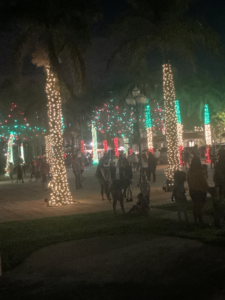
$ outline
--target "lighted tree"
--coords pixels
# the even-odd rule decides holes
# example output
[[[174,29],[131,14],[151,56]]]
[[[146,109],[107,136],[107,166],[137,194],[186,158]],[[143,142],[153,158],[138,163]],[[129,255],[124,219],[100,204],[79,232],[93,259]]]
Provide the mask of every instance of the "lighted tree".
[[[62,124],[62,102],[59,89],[57,85],[57,78],[55,74],[51,70],[50,66],[48,64],[46,67],[46,72],[47,76],[46,81],[46,91],[48,99],[48,110],[49,128],[52,145],[53,152],[52,163],[52,179],[49,185],[51,189],[49,205],[59,205],[72,204],[73,202],[72,196],[70,192],[67,177],[63,154],[63,147]]]
[[[175,93],[172,70],[169,61],[172,54],[177,53],[186,60],[183,60],[193,67],[194,66],[193,49],[197,46],[202,46],[214,52],[219,52],[221,48],[220,42],[211,29],[197,20],[187,17],[187,12],[191,0],[182,1],[172,0],[149,1],[145,0],[126,0],[132,5],[133,9],[129,11],[128,15],[120,19],[114,26],[112,31],[117,33],[126,34],[127,38],[112,55],[109,62],[109,67],[114,62],[119,61],[122,57],[124,63],[129,62],[129,65],[136,62],[137,63],[148,57],[148,62],[150,58],[149,52],[156,47],[161,51],[163,63],[163,73],[164,95],[167,142],[168,156],[169,165],[167,169],[167,179],[173,180],[173,172],[178,166],[178,144],[176,132],[176,117],[174,101],[175,101]]]
[[[179,100],[176,100],[175,105],[176,110],[177,124],[177,132],[178,142],[179,156],[179,160],[181,166],[182,164],[182,154],[181,154],[184,148],[183,147],[183,126],[181,122],[181,116],[180,109]]]
[[[153,153],[154,152],[153,147],[153,137],[152,130],[151,113],[150,106],[148,103],[146,106],[146,113],[145,111],[146,117],[146,124],[147,138],[148,150]]]
[[[205,104],[204,109],[204,116],[205,132],[206,148],[206,155],[205,153],[206,158],[206,162],[210,162],[210,155],[209,151],[211,146],[212,146],[212,137],[211,133],[210,118],[209,109],[208,104]]]
[[[168,166],[165,172],[168,180],[173,180],[174,173],[179,167],[179,159],[178,144],[177,125],[177,121],[175,103],[175,90],[174,85],[173,76],[170,64],[163,64],[163,86],[164,96],[165,118],[166,132],[167,148]]]

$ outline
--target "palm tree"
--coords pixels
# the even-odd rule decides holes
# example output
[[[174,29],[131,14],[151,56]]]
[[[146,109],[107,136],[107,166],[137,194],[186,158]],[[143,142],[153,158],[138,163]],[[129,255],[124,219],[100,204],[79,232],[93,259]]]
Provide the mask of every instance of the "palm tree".
[[[178,157],[179,157],[176,127],[176,117],[174,101],[176,100],[173,76],[170,60],[171,56],[175,54],[183,58],[187,61],[194,67],[193,49],[203,46],[216,53],[219,53],[219,44],[218,39],[212,31],[212,30],[198,20],[195,20],[187,16],[187,12],[192,0],[185,0],[181,1],[173,0],[126,0],[131,4],[133,9],[124,17],[119,20],[112,29],[112,32],[120,32],[125,33],[129,36],[113,54],[109,62],[109,67],[117,59],[126,58],[127,61],[131,61],[135,63],[147,56],[150,52],[156,48],[160,51],[163,62],[163,86],[165,111],[166,131],[168,154],[168,167],[166,171],[167,179],[172,180],[174,171],[179,168],[179,164]]]
[[[46,75],[46,91],[48,99],[48,120],[53,152],[53,178],[50,184],[51,190],[49,205],[63,205],[72,203],[73,201],[69,188],[63,159],[62,142],[62,129],[61,125],[62,117],[62,103],[59,85],[60,80],[63,80],[66,84],[65,75],[59,62],[66,56],[71,67],[70,71],[74,80],[77,83],[73,90],[67,83],[68,89],[72,95],[81,91],[84,81],[85,72],[84,61],[81,54],[90,36],[88,28],[89,22],[95,18],[92,2],[79,0],[75,2],[67,0],[60,1],[46,0],[33,1],[25,0],[12,0],[1,7],[1,20],[7,22],[13,22],[19,26],[20,30],[20,34],[14,52],[15,65],[14,66],[15,74],[21,71],[22,64],[24,56],[30,51],[34,53],[32,61],[38,67],[44,67]]]
[[[224,95],[223,88],[223,82],[220,80],[214,80],[206,74],[202,74],[197,76],[197,75],[187,78],[181,82],[178,86],[177,93],[179,99],[184,108],[183,110],[186,112],[186,116],[189,117],[195,112],[196,113],[198,112],[199,119],[202,124],[204,121],[204,108],[205,104],[209,104],[210,110],[217,113],[221,107],[223,100]]]

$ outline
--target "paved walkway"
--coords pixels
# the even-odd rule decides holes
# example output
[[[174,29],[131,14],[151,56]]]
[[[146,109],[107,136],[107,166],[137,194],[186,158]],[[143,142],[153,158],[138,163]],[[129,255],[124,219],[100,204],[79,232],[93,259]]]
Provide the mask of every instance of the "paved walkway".
[[[6,222],[11,221],[32,219],[63,215],[94,212],[106,210],[112,210],[112,205],[107,201],[101,201],[100,190],[98,181],[94,175],[95,173],[96,167],[91,168],[87,168],[84,173],[85,179],[83,183],[83,189],[76,191],[74,183],[74,176],[72,171],[68,171],[68,179],[73,198],[78,201],[76,204],[62,207],[48,207],[44,201],[49,196],[49,192],[43,191],[42,185],[40,181],[30,182],[28,178],[25,179],[25,183],[12,183],[9,181],[0,182],[0,222]],[[162,186],[165,185],[166,177],[165,179],[164,170],[165,166],[158,166],[157,171],[156,183],[151,182],[151,205],[158,205],[168,203],[170,203],[171,193],[167,193],[162,190]],[[134,173],[134,188],[133,193],[135,203],[137,199],[137,194],[141,191],[137,188],[138,174]],[[212,180],[213,172],[209,169],[209,184],[212,185]],[[133,204],[133,203],[125,203],[125,208],[127,212]]]

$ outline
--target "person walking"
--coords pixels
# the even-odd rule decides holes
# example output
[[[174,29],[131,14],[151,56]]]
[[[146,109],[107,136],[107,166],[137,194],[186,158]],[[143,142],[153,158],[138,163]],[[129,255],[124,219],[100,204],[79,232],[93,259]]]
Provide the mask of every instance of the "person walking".
[[[75,181],[76,189],[78,189],[82,188],[81,181],[81,167],[80,162],[77,156],[78,155],[75,155],[72,161],[72,166],[73,172],[75,176]]]
[[[13,182],[14,168],[14,167],[12,162],[10,162],[9,167],[9,173],[12,184]]]
[[[186,168],[187,170],[190,165],[190,154],[187,148],[185,148],[184,153],[184,165]]]
[[[156,164],[158,165],[159,163],[160,153],[158,149],[157,148],[154,154],[154,156],[156,160]]]
[[[16,181],[18,184],[18,180],[21,180],[22,183],[24,183],[23,179],[23,175],[21,166],[19,162],[18,161],[17,168],[17,181]]]
[[[190,195],[191,198],[193,203],[193,211],[194,221],[196,225],[198,223],[203,224],[203,209],[206,198],[207,192],[209,188],[206,177],[206,174],[203,168],[201,163],[200,158],[194,157],[192,160],[190,168],[187,174],[187,179],[189,187]]]
[[[152,180],[151,179],[151,174],[153,174],[153,182],[157,181],[156,180],[156,160],[153,154],[151,153],[153,152],[149,152],[148,161],[148,173],[147,171],[148,181]]]

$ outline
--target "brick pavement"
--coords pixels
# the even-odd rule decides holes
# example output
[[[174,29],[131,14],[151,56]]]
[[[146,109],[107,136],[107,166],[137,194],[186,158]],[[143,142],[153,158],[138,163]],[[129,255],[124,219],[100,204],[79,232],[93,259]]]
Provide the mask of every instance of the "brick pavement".
[[[94,175],[95,173],[95,167],[86,169],[84,174],[85,178],[82,190],[76,191],[74,183],[74,176],[72,171],[68,171],[68,178],[71,191],[74,199],[79,201],[78,203],[69,206],[57,207],[48,207],[44,201],[44,199],[48,197],[49,192],[43,191],[41,182],[39,181],[29,182],[28,178],[25,179],[25,183],[12,183],[8,181],[0,182],[0,222],[16,221],[48,217],[81,213],[87,213],[108,210],[112,210],[112,205],[107,201],[101,201],[98,182]],[[171,193],[165,193],[162,189],[166,179],[164,173],[165,166],[157,166],[157,172],[156,183],[151,183],[151,205],[158,205],[168,203],[170,203]],[[134,173],[134,188],[133,192],[134,196],[134,202],[136,202],[136,197],[139,192],[139,188],[137,188],[138,174]],[[212,180],[213,172],[209,169],[209,185],[213,185]],[[134,203],[125,203],[125,209],[127,212]]]

